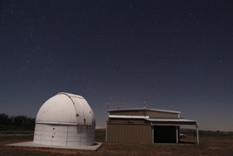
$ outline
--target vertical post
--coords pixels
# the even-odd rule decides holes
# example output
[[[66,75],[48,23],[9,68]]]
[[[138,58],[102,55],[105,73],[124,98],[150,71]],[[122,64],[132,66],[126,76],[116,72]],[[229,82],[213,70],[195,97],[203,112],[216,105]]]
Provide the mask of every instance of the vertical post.
[[[197,140],[197,144],[199,144],[199,137],[198,124],[196,124],[196,134]]]
[[[105,142],[107,142],[107,130],[108,122],[106,122],[106,133]]]
[[[151,126],[152,132],[152,144],[154,144],[154,126]]]
[[[176,126],[176,142],[177,144],[179,139],[178,136],[178,126]]]

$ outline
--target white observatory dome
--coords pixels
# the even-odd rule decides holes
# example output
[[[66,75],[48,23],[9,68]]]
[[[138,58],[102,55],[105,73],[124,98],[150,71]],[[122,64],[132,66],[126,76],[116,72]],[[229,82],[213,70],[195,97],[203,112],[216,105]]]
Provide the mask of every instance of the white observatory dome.
[[[45,102],[41,107],[37,114],[36,121],[34,137],[34,143],[48,145],[71,146],[88,146],[94,144],[95,136],[95,119],[94,114],[91,108],[85,99],[81,96],[62,92],[52,97]]]

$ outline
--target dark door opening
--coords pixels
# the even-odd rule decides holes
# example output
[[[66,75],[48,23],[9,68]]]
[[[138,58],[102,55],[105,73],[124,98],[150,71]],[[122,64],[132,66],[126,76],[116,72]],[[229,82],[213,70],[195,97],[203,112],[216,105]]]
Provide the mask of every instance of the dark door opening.
[[[154,126],[154,143],[176,143],[176,127],[174,126]]]

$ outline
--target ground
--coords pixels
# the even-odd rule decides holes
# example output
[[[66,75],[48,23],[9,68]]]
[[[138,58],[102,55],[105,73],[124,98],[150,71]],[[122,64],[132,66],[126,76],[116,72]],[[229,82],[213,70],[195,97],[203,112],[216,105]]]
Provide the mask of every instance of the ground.
[[[105,130],[96,130],[96,142],[104,142],[102,146],[96,151],[69,150],[52,149],[44,148],[36,148],[14,147],[4,146],[11,143],[27,141],[31,141],[33,138],[33,132],[22,133],[16,132],[12,132],[8,133],[4,132],[0,132],[0,156],[22,156],[20,155],[29,156],[39,156],[43,155],[50,156],[79,155],[114,155],[141,156],[149,155],[160,156],[233,156],[233,132],[222,132],[200,131],[200,144],[198,145],[195,144],[196,140],[195,134],[190,130],[182,130],[182,133],[186,134],[187,138],[181,139],[181,144],[123,144],[105,143]]]

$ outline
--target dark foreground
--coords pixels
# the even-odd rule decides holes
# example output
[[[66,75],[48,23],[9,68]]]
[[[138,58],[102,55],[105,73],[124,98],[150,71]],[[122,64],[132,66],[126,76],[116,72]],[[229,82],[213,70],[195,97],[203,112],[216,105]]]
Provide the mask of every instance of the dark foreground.
[[[0,132],[0,156],[47,156],[79,155],[127,155],[125,156],[132,155],[134,156],[139,155],[146,156],[144,155],[167,156],[233,156],[233,133],[220,132],[216,132],[200,131],[200,144],[198,145],[194,144],[196,140],[194,136],[192,131],[188,130],[183,130],[183,133],[187,134],[187,138],[181,140],[182,143],[178,144],[121,144],[105,143],[96,151],[65,150],[38,148],[12,147],[4,146],[11,143],[30,141],[34,138],[32,132],[23,133],[17,132],[17,134],[12,132],[9,134]],[[105,130],[96,130],[96,142],[104,142],[105,138]]]

